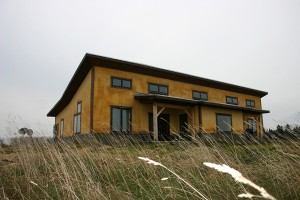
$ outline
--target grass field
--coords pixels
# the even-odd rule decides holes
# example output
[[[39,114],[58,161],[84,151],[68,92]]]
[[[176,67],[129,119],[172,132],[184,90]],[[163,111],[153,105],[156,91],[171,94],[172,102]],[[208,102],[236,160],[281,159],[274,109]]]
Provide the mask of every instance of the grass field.
[[[103,144],[91,136],[89,140],[72,142],[68,141],[62,141],[58,143],[54,143],[44,140],[25,138],[16,140],[12,146],[2,145],[0,149],[0,199],[205,199],[242,199],[237,196],[243,193],[250,193],[256,195],[260,195],[258,191],[245,184],[237,182],[228,174],[221,173],[204,165],[204,161],[219,164],[225,164],[239,171],[247,178],[262,187],[277,199],[300,199],[300,141],[287,141],[277,140],[265,143],[253,142],[242,145],[218,143],[214,142],[209,145],[204,145],[200,140],[195,142],[158,143],[108,146]],[[165,166],[168,170],[158,165],[149,164],[137,157],[145,157],[158,162]],[[260,199],[259,196],[252,199]],[[183,179],[178,178],[175,173]]]

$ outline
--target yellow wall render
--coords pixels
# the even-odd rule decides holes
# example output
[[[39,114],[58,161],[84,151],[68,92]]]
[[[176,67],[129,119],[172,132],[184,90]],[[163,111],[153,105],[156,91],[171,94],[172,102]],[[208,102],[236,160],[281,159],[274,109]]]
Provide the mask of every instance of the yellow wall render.
[[[241,111],[225,109],[223,109],[211,107],[202,106],[201,110],[202,114],[202,127],[205,132],[210,133],[215,133],[217,132],[216,121],[216,115],[219,114],[230,114],[232,117],[232,124],[233,132],[236,133],[242,133],[244,132],[243,123],[243,112]]]
[[[148,82],[168,85],[169,89],[169,96],[174,96],[184,98],[192,99],[192,90],[208,92],[208,100],[213,102],[226,103],[226,96],[231,96],[238,97],[240,106],[246,106],[246,99],[255,100],[255,105],[257,109],[261,108],[260,98],[254,96],[233,92],[191,84],[165,79],[149,76],[128,72],[106,68],[99,67],[95,67],[94,104],[94,121],[93,132],[110,132],[110,118],[111,106],[119,106],[132,108],[132,129],[133,133],[146,131],[149,129],[148,120],[148,113],[152,111],[152,105],[140,103],[139,101],[134,99],[134,93],[148,93]],[[204,107],[203,106],[202,113],[203,128],[206,128],[208,132],[216,132],[216,120],[215,111],[232,114],[233,128],[238,132],[243,132],[243,117],[242,111],[238,111],[226,109],[220,109]],[[132,89],[116,88],[111,86],[111,76],[114,76],[122,78],[132,79]],[[173,109],[170,116],[171,124],[171,132],[174,130],[179,131],[179,124],[178,118],[180,110]],[[195,125],[198,129],[199,124],[198,113],[198,109],[195,105],[195,120],[194,118]],[[191,125],[191,121],[189,118],[189,122]],[[163,112],[166,113],[167,110]]]
[[[64,136],[69,136],[73,135],[73,120],[74,116],[77,112],[77,104],[80,100],[82,102],[81,123],[81,133],[88,133],[90,130],[90,108],[91,86],[91,69],[90,71],[85,78],[81,84],[79,88],[72,99],[69,103],[55,118],[55,123],[60,125],[61,118],[62,119],[64,119]],[[60,135],[60,127],[58,130],[58,134]]]

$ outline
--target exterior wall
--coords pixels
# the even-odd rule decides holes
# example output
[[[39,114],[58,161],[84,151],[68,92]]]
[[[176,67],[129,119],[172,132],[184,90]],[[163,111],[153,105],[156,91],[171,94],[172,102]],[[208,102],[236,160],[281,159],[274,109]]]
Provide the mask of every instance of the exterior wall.
[[[88,133],[90,130],[90,111],[91,89],[91,70],[87,75],[77,91],[72,99],[69,103],[55,118],[55,124],[60,124],[61,119],[64,119],[64,136],[69,136],[73,135],[73,120],[74,116],[77,112],[77,104],[80,100],[82,102],[81,121],[81,133]],[[59,137],[61,135],[60,130],[60,126],[58,129],[58,133]]]
[[[255,108],[261,109],[261,102],[259,97],[233,92],[212,88],[196,85],[170,80],[149,76],[128,72],[105,68],[99,67],[95,67],[94,97],[93,116],[93,132],[109,133],[110,129],[111,106],[115,106],[128,107],[132,108],[132,129],[133,133],[147,132],[149,130],[148,117],[148,113],[152,111],[152,104],[144,104],[134,99],[134,93],[148,93],[148,82],[154,83],[168,85],[169,96],[173,96],[192,99],[192,90],[208,92],[208,100],[213,102],[226,103],[226,96],[238,97],[238,104],[241,106],[246,106],[246,99],[255,100]],[[216,113],[224,113],[232,115],[233,129],[239,133],[244,131],[243,124],[243,112],[233,110],[208,107],[202,106],[201,112],[202,114],[202,126],[206,132],[216,132]],[[163,113],[166,113],[170,114],[171,132],[179,132],[179,115],[185,112],[181,109],[166,108]],[[130,89],[111,87],[111,76],[114,76],[122,78],[132,79],[132,88]],[[196,131],[199,131],[198,106],[194,106],[194,120]],[[192,120],[190,118],[188,123],[192,124]]]
[[[216,121],[216,115],[219,114],[230,114],[232,117],[232,128],[234,133],[242,133],[244,132],[243,123],[243,112],[241,111],[225,109],[216,108],[210,107],[202,106],[201,110],[202,114],[202,128],[205,132],[210,133],[215,133],[217,132]]]

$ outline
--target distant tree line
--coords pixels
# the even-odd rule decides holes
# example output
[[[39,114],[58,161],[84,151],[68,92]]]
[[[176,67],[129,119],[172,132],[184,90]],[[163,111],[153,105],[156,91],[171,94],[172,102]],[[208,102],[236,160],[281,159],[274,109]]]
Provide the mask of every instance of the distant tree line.
[[[265,136],[270,138],[287,139],[300,139],[300,127],[299,125],[291,126],[290,124],[286,124],[285,126],[278,125],[276,129],[269,129],[265,130]]]

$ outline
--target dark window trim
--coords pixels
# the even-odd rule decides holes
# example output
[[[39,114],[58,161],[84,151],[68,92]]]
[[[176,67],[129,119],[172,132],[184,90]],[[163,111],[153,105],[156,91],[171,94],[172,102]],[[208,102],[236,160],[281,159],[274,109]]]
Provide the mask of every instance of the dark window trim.
[[[254,100],[246,99],[246,107],[252,107],[254,108],[255,106],[255,101]],[[247,105],[247,102],[250,102],[250,105]],[[253,102],[253,107],[251,104],[251,102]]]
[[[124,78],[115,76],[111,76],[111,87],[116,88],[128,89],[131,90],[132,88],[132,79]],[[117,86],[113,85],[113,79],[117,79],[121,80],[121,86]],[[124,87],[123,84],[123,80],[129,81],[130,83],[130,87]]]
[[[82,105],[82,101],[78,101],[77,104],[76,110],[76,114],[81,114],[82,110]],[[80,104],[81,105],[80,108],[81,106],[81,111],[79,113],[78,110],[78,104]]]
[[[81,128],[82,114],[81,116],[82,112],[82,101],[78,101],[76,105],[76,112],[73,116],[73,133],[76,134],[80,134],[81,132]],[[74,122],[75,124],[74,118],[75,116],[79,116],[80,114],[80,120],[79,124],[80,122],[80,127],[79,132],[75,132],[74,127]],[[81,110],[79,113],[78,110],[78,104],[81,104]]]
[[[226,103],[229,104],[233,105],[238,105],[238,97],[228,96],[226,96]],[[231,103],[227,101],[227,98],[236,99],[237,101],[237,103],[235,104],[236,103]]]
[[[232,127],[233,129],[232,124],[232,114],[220,113],[216,113],[216,128],[217,132],[221,132],[221,131],[220,131],[217,123],[218,123],[217,117],[218,115],[229,116],[231,117],[231,125],[230,123],[231,130],[229,132],[227,131],[223,131],[222,132],[227,133],[232,133],[233,130]]]
[[[204,100],[208,101],[208,96],[208,92],[199,91],[195,90],[192,90],[192,98],[196,100]],[[200,94],[200,98],[195,98],[194,96],[194,92],[196,92]],[[201,93],[206,94],[207,98],[207,99],[205,99],[201,98]]]
[[[148,93],[153,94],[170,95],[169,94],[169,86],[167,85],[161,84],[150,82],[148,82]],[[154,85],[158,86],[158,92],[154,92],[150,91],[150,85]],[[167,93],[163,93],[159,92],[159,87],[162,86],[167,88]]]
[[[247,120],[248,130],[251,130],[249,126],[249,120],[254,120],[255,122],[255,130],[254,132],[252,128],[252,133],[257,133],[258,132],[257,129],[258,128],[257,125],[257,120],[253,117],[248,117]]]
[[[129,128],[129,132],[133,131],[132,130],[132,107],[121,106],[111,105],[110,108],[110,126],[111,132],[117,133],[120,132],[128,132],[126,131],[114,131],[112,125],[112,109],[115,108],[130,110],[130,117]],[[121,115],[121,123],[122,121],[122,113]]]

